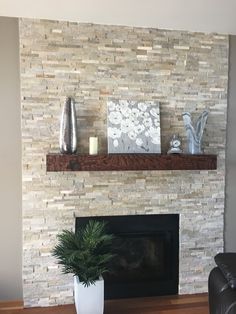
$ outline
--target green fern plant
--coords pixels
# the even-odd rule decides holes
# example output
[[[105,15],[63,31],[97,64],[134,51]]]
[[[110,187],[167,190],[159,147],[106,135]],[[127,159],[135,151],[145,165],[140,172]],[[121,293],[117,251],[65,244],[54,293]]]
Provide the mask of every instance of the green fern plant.
[[[67,230],[63,230],[58,236],[58,244],[53,248],[52,255],[58,259],[58,263],[62,265],[62,273],[71,273],[79,277],[80,282],[87,286],[94,283],[104,273],[108,271],[107,266],[108,262],[113,258],[113,254],[110,253],[110,247],[113,237],[113,235],[106,233],[105,229],[106,223],[94,220],[90,220],[86,225],[86,226],[75,232]]]

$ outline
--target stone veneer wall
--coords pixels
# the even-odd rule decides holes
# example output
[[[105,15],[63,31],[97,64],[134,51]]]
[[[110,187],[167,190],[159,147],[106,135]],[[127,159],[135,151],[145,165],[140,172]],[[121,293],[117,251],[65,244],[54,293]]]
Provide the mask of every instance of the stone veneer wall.
[[[180,269],[179,293],[194,293],[207,291],[207,279],[209,271],[213,265],[213,256],[223,249],[223,234],[226,118],[227,109],[228,51],[228,37],[221,35],[116,26],[108,26],[40,20],[20,19],[20,38],[23,164],[23,264],[24,298],[25,306],[39,306],[69,303],[73,302],[72,276],[62,275],[50,252],[56,241],[56,234],[64,228],[74,228],[75,216],[102,215],[126,215],[164,213],[180,213]],[[170,137],[173,133],[178,133],[186,140],[181,115],[183,111],[190,111],[198,114],[208,107],[210,113],[204,138],[205,152],[218,154],[218,167],[216,171],[155,171],[46,173],[45,160],[47,152],[58,152],[59,123],[62,106],[66,95],[72,95],[77,102],[79,145],[78,152],[88,152],[88,137],[95,134],[100,138],[100,152],[106,152],[106,102],[109,98],[147,100],[159,100],[161,108],[162,152],[167,150]]]

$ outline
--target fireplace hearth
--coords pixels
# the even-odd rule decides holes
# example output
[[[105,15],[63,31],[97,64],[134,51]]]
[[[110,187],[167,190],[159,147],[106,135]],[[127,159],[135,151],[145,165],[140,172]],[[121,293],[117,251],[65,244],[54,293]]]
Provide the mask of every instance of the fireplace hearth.
[[[177,294],[178,292],[179,264],[179,215],[175,214],[170,214],[166,215],[144,215],[122,216],[76,217],[76,229],[83,227],[90,219],[102,220],[107,222],[107,230],[115,235],[115,239],[113,245],[113,250],[115,257],[112,261],[110,267],[111,271],[104,275],[105,285],[105,299],[110,299],[136,297]]]

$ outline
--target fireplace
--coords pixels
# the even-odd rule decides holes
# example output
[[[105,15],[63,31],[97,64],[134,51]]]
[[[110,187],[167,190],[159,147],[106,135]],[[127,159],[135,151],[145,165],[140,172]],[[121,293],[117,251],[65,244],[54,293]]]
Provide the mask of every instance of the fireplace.
[[[104,275],[105,285],[105,299],[109,299],[135,297],[142,297],[159,295],[178,294],[179,244],[179,215],[175,214],[170,214],[166,215],[143,215],[121,216],[78,217],[76,219],[76,230],[92,219],[107,221],[107,230],[115,235],[115,239],[113,245],[113,250],[115,257],[112,261],[110,267],[111,271]]]

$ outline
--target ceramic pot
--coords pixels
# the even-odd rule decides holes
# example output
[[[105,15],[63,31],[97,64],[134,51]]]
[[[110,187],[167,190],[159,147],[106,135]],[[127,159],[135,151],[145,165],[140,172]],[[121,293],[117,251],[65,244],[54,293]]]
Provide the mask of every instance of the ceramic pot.
[[[104,310],[104,281],[102,277],[93,284],[92,284],[87,287],[86,287],[80,282],[78,277],[76,275],[74,278],[74,295],[76,310],[77,314],[103,314]]]

